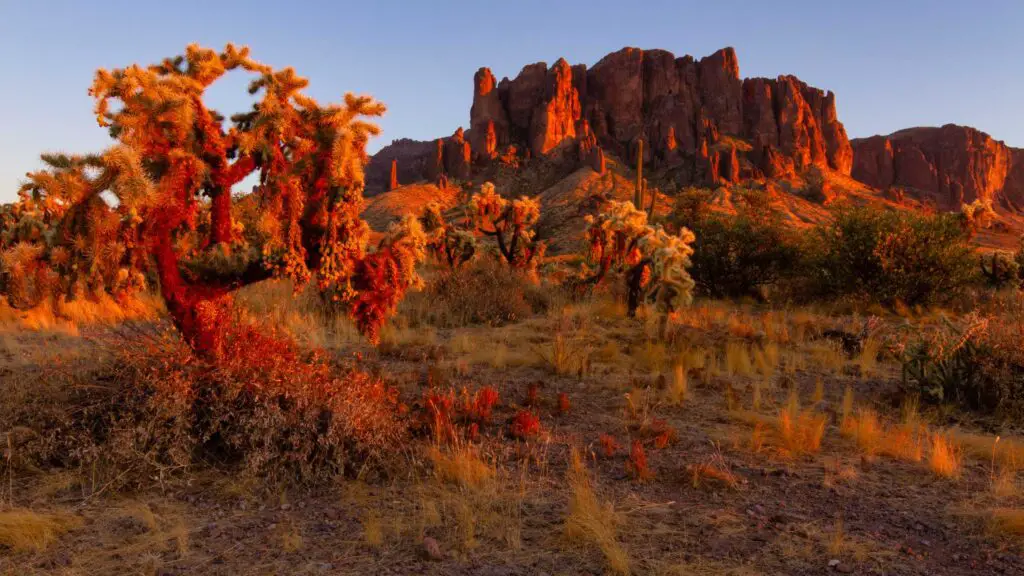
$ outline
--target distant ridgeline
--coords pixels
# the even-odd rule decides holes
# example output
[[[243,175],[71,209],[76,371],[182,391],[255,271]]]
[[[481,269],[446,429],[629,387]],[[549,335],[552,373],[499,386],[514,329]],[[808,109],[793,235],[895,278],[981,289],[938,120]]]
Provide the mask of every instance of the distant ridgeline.
[[[851,142],[837,116],[834,93],[811,87],[793,76],[741,79],[735,50],[727,47],[699,60],[661,50],[623,49],[608,55],[592,66],[570,64],[561,58],[551,66],[541,62],[525,66],[515,78],[498,81],[488,68],[479,68],[473,79],[474,94],[468,131],[460,127],[450,136],[433,141],[397,140],[374,155],[367,170],[367,196],[383,192],[397,183],[500,180],[499,168],[512,169],[537,159],[560,166],[562,176],[585,164],[602,171],[606,153],[632,166],[641,147],[645,168],[680,187],[693,185],[711,187],[755,179],[782,179],[794,177],[812,167],[856,179],[871,187],[931,200],[941,209],[954,210],[979,198],[990,200],[998,211],[1018,212],[1024,201],[1024,153],[971,128],[948,125],[941,128],[917,128]]]

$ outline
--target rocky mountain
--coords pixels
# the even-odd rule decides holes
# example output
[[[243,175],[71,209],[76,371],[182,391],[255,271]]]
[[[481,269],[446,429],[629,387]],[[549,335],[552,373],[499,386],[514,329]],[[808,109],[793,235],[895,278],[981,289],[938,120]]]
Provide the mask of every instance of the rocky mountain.
[[[741,79],[736,54],[730,47],[698,60],[664,51],[626,48],[606,56],[593,66],[571,65],[562,58],[550,66],[543,62],[527,65],[515,78],[498,81],[487,67],[479,69],[472,80],[474,93],[468,132],[460,128],[451,136],[431,143],[400,140],[381,150],[368,165],[367,195],[386,190],[393,160],[397,160],[399,181],[448,177],[466,181],[496,162],[516,164],[540,157],[573,163],[600,165],[606,152],[631,162],[643,140],[644,163],[655,169],[671,167],[677,185],[714,185],[765,176],[782,177],[816,166],[849,175],[854,155],[842,123],[837,119],[834,94],[811,87],[792,76]]]
[[[969,203],[979,198],[991,201],[994,207],[1002,211],[1018,213],[1024,208],[1024,149],[1012,148],[973,128],[950,124],[940,127],[921,127],[902,130],[889,135],[857,139],[852,142],[854,154],[852,174],[859,181],[882,190],[894,189],[932,200],[940,210],[957,210],[964,203]]]

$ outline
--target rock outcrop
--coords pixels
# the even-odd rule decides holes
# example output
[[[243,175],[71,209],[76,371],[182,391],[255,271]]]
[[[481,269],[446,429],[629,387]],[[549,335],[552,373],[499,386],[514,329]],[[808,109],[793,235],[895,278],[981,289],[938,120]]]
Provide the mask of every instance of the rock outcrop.
[[[420,166],[426,178],[435,179],[437,171],[462,180],[474,174],[473,165],[496,161],[513,145],[523,158],[563,157],[575,148],[580,164],[599,165],[596,153],[630,157],[642,138],[645,161],[681,174],[681,183],[712,184],[765,175],[782,177],[816,166],[849,174],[854,156],[844,128],[837,118],[834,94],[811,87],[793,77],[740,79],[737,54],[729,47],[700,60],[687,56],[677,58],[668,51],[626,48],[607,55],[590,68],[560,59],[550,68],[543,61],[525,66],[515,78],[497,81],[489,68],[480,68],[475,75],[469,130],[445,139],[438,152],[424,147],[420,161],[399,158],[400,181],[409,181],[404,174],[405,167]]]
[[[852,176],[863,183],[880,189],[901,188],[913,191],[933,199],[940,209],[957,210],[964,203],[970,203],[979,198],[991,201],[994,207],[1016,212],[1024,208],[1024,150],[1012,148],[973,128],[949,124],[941,127],[924,127],[902,130],[887,136],[875,136],[853,141],[853,163]]]
[[[470,125],[477,130],[496,118],[508,117],[510,141],[530,150],[533,156],[547,154],[564,141],[591,135],[602,148],[624,157],[630,154],[639,138],[645,140],[645,160],[672,164],[689,158],[695,174],[706,170],[708,180],[738,180],[744,160],[756,172],[764,156],[783,155],[793,162],[771,161],[775,171],[792,171],[820,165],[849,175],[853,155],[846,133],[836,114],[834,95],[807,85],[794,77],[740,79],[737,57],[732,48],[726,48],[698,61],[688,55],[677,59],[670,51],[627,48],[606,56],[589,69],[581,65],[571,66],[562,58],[549,69],[544,63],[528,64],[513,80],[503,79],[497,88],[503,113],[494,109],[494,98],[486,88],[494,83],[489,69],[477,71]],[[718,144],[723,135],[751,143],[741,150]],[[747,149],[758,152],[745,159]]]

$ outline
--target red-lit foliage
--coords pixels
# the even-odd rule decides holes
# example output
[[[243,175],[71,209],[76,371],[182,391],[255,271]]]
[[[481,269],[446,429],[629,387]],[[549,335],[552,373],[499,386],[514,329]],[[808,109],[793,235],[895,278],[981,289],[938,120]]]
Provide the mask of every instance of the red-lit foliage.
[[[447,441],[455,438],[455,416],[454,412],[455,398],[454,392],[450,391],[443,393],[433,388],[424,393],[423,401],[424,415],[428,429],[433,437],[439,441]]]
[[[370,229],[360,217],[367,141],[380,130],[362,118],[382,115],[385,107],[371,98],[347,94],[343,104],[322,105],[301,92],[309,83],[292,69],[275,70],[250,58],[248,49],[228,45],[222,53],[192,45],[182,55],[145,68],[137,65],[111,71],[99,69],[90,90],[100,125],[108,128],[117,145],[101,155],[81,157],[45,156],[51,170],[30,174],[22,198],[36,206],[62,207],[53,217],[62,235],[42,248],[40,257],[76,287],[83,261],[95,264],[96,230],[111,230],[119,248],[109,265],[121,270],[144,272],[154,266],[170,315],[192,349],[208,355],[217,345],[215,319],[199,309],[243,285],[274,276],[290,277],[300,285],[310,280],[346,308],[358,327],[372,341],[407,289],[420,282],[414,270],[427,242],[416,219],[404,219],[372,251],[367,249]],[[205,103],[206,90],[232,70],[253,74],[250,92],[258,97],[251,111],[233,116],[229,124]],[[231,188],[251,175],[259,181],[252,194],[235,201]],[[236,223],[238,201],[254,204],[251,221]],[[113,208],[102,198],[117,198]]]
[[[529,439],[538,435],[541,430],[541,424],[539,418],[533,413],[527,410],[520,410],[514,417],[510,426],[510,433],[512,437],[523,440]]]
[[[560,392],[558,396],[558,413],[561,415],[566,415],[570,411],[571,405],[568,395],[564,392]]]
[[[627,472],[635,479],[639,481],[645,481],[653,478],[654,474],[648,464],[646,452],[640,440],[634,440],[632,444],[628,461],[626,462]]]
[[[533,407],[539,406],[540,401],[539,398],[539,382],[533,382],[528,385],[526,396],[524,403],[526,406]]]
[[[423,410],[421,417],[421,424],[433,438],[441,442],[454,441],[461,433],[471,440],[478,439],[482,426],[489,424],[494,408],[500,399],[498,393],[493,387],[485,386],[471,394],[468,389],[463,388],[458,398],[454,390],[441,391],[432,387],[424,393],[422,402]]]
[[[612,435],[603,432],[599,437],[599,442],[603,456],[607,458],[612,458],[620,446]]]
[[[121,482],[146,484],[182,472],[199,463],[274,481],[314,482],[357,471],[367,464],[389,458],[406,440],[409,427],[395,389],[348,363],[335,363],[326,355],[300,347],[289,335],[234,313],[229,300],[217,300],[201,304],[199,312],[222,320],[210,357],[201,359],[182,341],[156,329],[111,335],[111,360],[98,362],[72,376],[75,383],[52,411],[22,422],[41,431],[36,445],[23,447],[26,456],[39,456],[38,465],[88,469],[100,464]]]
[[[499,398],[498,392],[492,387],[486,386],[477,390],[473,397],[472,403],[467,412],[470,419],[475,422],[484,423],[489,422],[494,408],[497,405]]]

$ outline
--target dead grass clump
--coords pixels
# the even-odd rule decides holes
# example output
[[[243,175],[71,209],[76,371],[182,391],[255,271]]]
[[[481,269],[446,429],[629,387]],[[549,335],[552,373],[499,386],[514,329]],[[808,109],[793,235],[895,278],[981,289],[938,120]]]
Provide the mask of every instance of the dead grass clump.
[[[946,478],[954,478],[959,476],[962,451],[958,444],[948,435],[940,433],[934,433],[931,438],[931,443],[928,464],[933,473]]]
[[[588,371],[592,352],[592,347],[588,344],[583,336],[578,334],[568,335],[561,331],[557,331],[548,346],[537,346],[534,351],[544,364],[554,373],[558,375],[573,375],[582,377]]]
[[[666,393],[669,402],[675,405],[682,405],[686,400],[688,389],[688,377],[683,365],[680,361],[672,365],[672,376],[671,381]]]
[[[856,417],[848,417],[846,425],[842,430],[843,434],[854,440],[857,446],[866,457],[874,457],[881,449],[885,433],[883,425],[875,411],[868,408],[860,408]]]
[[[81,520],[77,517],[65,513],[43,514],[24,509],[15,509],[0,512],[0,545],[5,547],[15,552],[43,551],[63,534],[81,525]]]
[[[570,466],[567,476],[570,493],[568,513],[564,526],[564,532],[567,539],[597,546],[605,556],[610,570],[616,574],[630,574],[630,559],[617,539],[616,533],[620,520],[611,504],[602,505],[594,491],[589,474],[578,452],[573,449],[570,459]]]
[[[735,475],[732,473],[728,465],[720,451],[716,450],[712,455],[700,463],[689,467],[692,478],[692,483],[694,488],[699,488],[703,486],[709,486],[720,485],[730,489],[736,488],[739,482]]]
[[[495,469],[483,461],[477,451],[467,444],[462,446],[454,447],[446,453],[432,446],[427,453],[433,465],[436,476],[442,481],[452,483],[464,487],[479,488],[495,477]]]
[[[546,310],[551,296],[523,273],[485,258],[452,270],[441,271],[422,293],[409,294],[399,307],[399,313],[409,319],[411,326],[428,325],[447,328],[479,324],[497,326],[517,321]]]
[[[754,372],[749,347],[743,343],[737,342],[727,342],[724,353],[724,370],[727,374],[735,376],[751,376]]]
[[[827,417],[823,414],[807,409],[802,410],[799,406],[799,400],[794,389],[790,395],[786,408],[781,411],[777,419],[777,429],[781,443],[780,449],[793,456],[817,453],[820,449],[827,421]]]
[[[991,511],[989,521],[989,526],[992,531],[998,534],[1013,536],[1024,536],[1024,510],[1007,508],[996,508]]]

